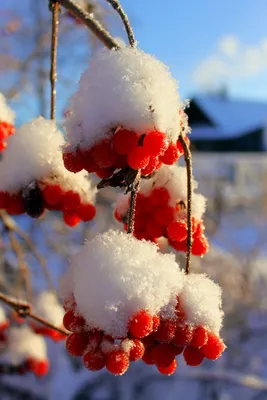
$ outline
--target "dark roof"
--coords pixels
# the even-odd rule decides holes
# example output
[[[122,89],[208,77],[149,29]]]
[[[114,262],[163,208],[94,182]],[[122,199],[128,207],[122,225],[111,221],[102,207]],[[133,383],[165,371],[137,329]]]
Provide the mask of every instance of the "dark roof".
[[[214,126],[198,125],[192,124],[192,140],[226,139],[235,138],[256,130],[266,128],[267,124],[267,103],[255,101],[237,100],[218,95],[196,96],[192,101],[204,112]]]

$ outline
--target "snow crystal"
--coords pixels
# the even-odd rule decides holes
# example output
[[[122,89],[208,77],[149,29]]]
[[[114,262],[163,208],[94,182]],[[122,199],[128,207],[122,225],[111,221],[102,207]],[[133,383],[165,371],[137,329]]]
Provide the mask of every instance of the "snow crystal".
[[[178,93],[178,83],[170,74],[168,67],[154,57],[138,49],[134,49],[127,46],[117,50],[102,49],[93,56],[88,68],[81,77],[78,91],[71,97],[69,108],[71,112],[64,122],[70,144],[74,147],[80,142],[83,147],[90,146],[110,135],[113,128],[120,126],[143,133],[153,130],[157,130],[166,133],[171,141],[176,141],[180,132],[180,122],[183,123],[184,115],[178,111],[184,109]]]
[[[1,325],[1,324],[5,323],[7,319],[6,316],[6,314],[4,308],[0,306],[0,327]]]
[[[94,202],[96,190],[92,186],[87,173],[84,171],[74,174],[66,170],[63,162],[61,149],[64,144],[64,139],[62,133],[58,130],[55,122],[39,117],[21,126],[13,136],[9,140],[9,145],[3,154],[0,164],[0,190],[12,193],[16,193],[25,185],[29,183],[33,180],[39,180],[46,184],[60,184],[63,190],[72,190],[80,194],[82,201]]]
[[[62,323],[63,319],[65,313],[63,308],[59,303],[54,293],[47,291],[40,293],[34,303],[34,309],[37,315],[38,315],[53,324],[57,326],[61,326],[63,322]],[[36,324],[35,321],[34,324]]]
[[[14,124],[15,118],[15,114],[13,110],[8,106],[7,101],[5,97],[1,92],[0,94],[0,122],[7,122],[11,124]]]
[[[204,274],[190,274],[185,277],[184,287],[180,295],[180,299],[182,307],[185,312],[188,321],[193,324],[198,326],[199,325],[205,326],[208,330],[216,334],[218,334],[222,325],[223,312],[221,309],[221,288]]]
[[[176,296],[182,291],[184,276],[175,260],[174,254],[161,254],[156,245],[146,241],[140,241],[125,233],[117,231],[110,230],[106,233],[97,235],[93,240],[87,242],[72,259],[70,272],[73,280],[73,291],[77,304],[77,309],[85,318],[89,326],[96,327],[115,337],[125,336],[129,319],[137,310],[146,309],[153,314],[159,313],[162,308],[169,304],[169,315],[174,317],[174,308]]]
[[[8,332],[8,337],[7,352],[6,357],[13,363],[20,363],[30,358],[32,358],[38,361],[43,361],[47,359],[47,352],[46,343],[43,337],[34,333],[28,326],[25,325],[21,327],[11,327]]]

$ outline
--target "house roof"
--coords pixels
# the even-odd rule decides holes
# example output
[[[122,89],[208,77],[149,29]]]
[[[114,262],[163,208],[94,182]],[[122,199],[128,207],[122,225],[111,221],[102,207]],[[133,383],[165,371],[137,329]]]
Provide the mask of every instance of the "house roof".
[[[238,137],[255,130],[263,128],[267,126],[267,103],[242,100],[237,100],[217,95],[209,95],[205,96],[198,96],[193,99],[194,103],[201,109],[214,125],[213,127],[204,125],[192,125],[192,140],[205,139],[226,139]]]

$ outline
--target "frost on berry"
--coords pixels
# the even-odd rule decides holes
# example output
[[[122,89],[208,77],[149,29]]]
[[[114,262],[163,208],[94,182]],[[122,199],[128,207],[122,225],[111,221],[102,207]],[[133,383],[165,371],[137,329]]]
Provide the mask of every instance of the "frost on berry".
[[[116,350],[118,351],[113,351],[107,354],[106,359],[106,367],[108,371],[115,375],[120,375],[124,374],[127,370],[129,366],[129,359],[128,354],[121,350]]]
[[[29,215],[37,218],[41,215],[45,208],[50,210],[54,209],[63,211],[65,214],[64,219],[68,225],[73,226],[82,219],[89,220],[83,208],[88,206],[94,207],[96,191],[88,177],[86,172],[81,172],[74,174],[68,171],[64,166],[61,149],[64,144],[64,139],[62,133],[58,130],[55,122],[39,117],[26,124],[22,125],[17,131],[15,135],[9,139],[9,145],[2,158],[0,173],[0,191],[1,193],[0,206],[12,214],[18,214],[26,211]],[[9,196],[7,201],[3,202],[3,193]],[[93,214],[91,211],[91,218],[94,216],[95,210]],[[76,218],[71,213],[75,212]],[[81,207],[81,214],[78,213]]]
[[[211,360],[215,360],[219,358],[225,349],[226,347],[222,339],[215,334],[213,333],[209,333],[208,336],[208,340],[206,344],[200,349],[202,354],[207,358]]]
[[[186,276],[184,286],[179,298],[183,309],[187,317],[187,321],[195,326],[203,326],[209,331],[218,334],[222,325],[223,312],[221,309],[221,288],[204,274],[197,274],[191,273]]]
[[[157,315],[162,308],[169,308],[169,312],[175,314],[175,305],[176,295],[180,293],[183,285],[184,275],[179,269],[174,259],[174,255],[161,254],[156,245],[143,241],[139,241],[133,237],[124,233],[110,230],[104,234],[100,234],[90,241],[72,258],[70,272],[72,286],[69,291],[73,291],[77,305],[77,310],[85,319],[88,325],[101,330],[117,338],[126,337],[129,328],[133,335],[140,337],[146,336],[153,328],[153,315]],[[132,325],[136,318],[139,323]]]
[[[35,313],[40,317],[44,319],[54,325],[60,328],[63,324],[64,309],[59,303],[54,293],[49,291],[42,291],[33,302],[33,308]],[[45,331],[41,329],[41,333],[45,334],[53,338],[54,338],[53,333],[55,332],[51,329],[47,328]],[[32,321],[32,326],[34,330],[38,331],[38,328],[44,328],[44,326],[36,321]],[[57,339],[57,335],[55,338]]]
[[[28,326],[24,325],[20,327],[11,327],[8,332],[7,341],[7,351],[4,357],[10,362],[16,364],[20,364],[25,362],[29,360],[29,359],[33,360],[36,364],[42,362],[47,362],[47,350],[45,341],[43,337],[34,333]],[[32,372],[36,372],[36,370]]]
[[[152,56],[138,49],[134,49],[124,46],[119,52],[103,49],[96,53],[90,60],[90,65],[81,77],[78,90],[71,98],[69,107],[71,114],[67,117],[64,125],[66,129],[68,140],[74,148],[79,142],[84,147],[91,147],[101,140],[112,137],[112,129],[119,127],[127,131],[145,134],[154,132],[165,133],[169,141],[175,144],[182,129],[184,115],[177,111],[184,109],[177,90],[177,83],[165,65]],[[114,145],[119,154],[128,154],[129,149],[123,140],[123,133],[120,133]],[[163,142],[160,137],[155,141],[153,137],[153,152],[165,150],[165,137]],[[121,76],[128,76],[122,81]],[[131,141],[135,141],[130,133]],[[189,131],[188,126],[184,135]],[[130,144],[131,150],[134,145]]]

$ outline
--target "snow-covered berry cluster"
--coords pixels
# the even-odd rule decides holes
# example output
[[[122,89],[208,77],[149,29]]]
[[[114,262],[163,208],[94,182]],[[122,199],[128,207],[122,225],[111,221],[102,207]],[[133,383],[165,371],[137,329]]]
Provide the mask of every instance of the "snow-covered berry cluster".
[[[185,136],[189,131],[186,114],[182,111],[184,106],[179,97],[177,89],[177,83],[170,74],[167,67],[152,56],[137,49],[124,47],[117,51],[100,50],[92,59],[88,69],[82,75],[79,88],[70,101],[69,112],[65,121],[65,126],[68,140],[63,157],[65,166],[69,171],[77,172],[83,169],[89,172],[95,172],[100,178],[107,178],[113,175],[115,170],[130,168],[136,170],[141,170],[142,175],[148,175],[159,169],[162,164],[173,165],[183,153],[183,148],[178,138],[180,134]]]
[[[136,205],[136,210],[134,226],[134,234],[136,238],[154,241],[160,237],[164,237],[168,238],[169,244],[178,251],[186,252],[188,231],[187,222],[187,203],[186,180],[186,168],[175,166],[162,166],[151,179],[142,181],[139,193],[137,194]],[[205,210],[205,198],[200,194],[193,192],[192,197],[192,229],[193,233],[192,250],[192,255],[202,256],[208,251],[208,241],[204,234],[204,226],[202,218]],[[119,195],[117,198],[114,215],[117,220],[124,223],[125,229],[127,229],[127,222],[130,198],[124,195]],[[198,186],[194,181],[194,189]]]
[[[6,149],[7,145],[7,138],[14,134],[15,130],[14,126],[15,114],[8,105],[6,99],[2,93],[0,93],[0,152],[1,152]]]
[[[177,363],[176,356],[182,353],[188,365],[199,365],[205,357],[214,360],[222,354],[225,346],[219,335],[223,314],[221,310],[221,292],[219,287],[204,275],[184,275],[175,261],[174,255],[160,253],[156,245],[147,241],[141,241],[125,233],[110,230],[89,242],[73,257],[65,286],[65,296],[64,307],[66,311],[63,321],[66,329],[72,332],[66,343],[67,351],[74,356],[82,356],[85,367],[93,371],[99,370],[105,367],[113,374],[120,375],[126,372],[131,361],[142,359],[146,364],[155,364],[161,373],[169,375],[175,371]]]
[[[63,325],[64,310],[58,301],[54,293],[50,291],[45,291],[40,293],[34,302],[34,310],[37,315],[55,326],[62,329]],[[34,320],[31,322],[31,326],[34,332],[41,335],[50,337],[52,340],[57,341],[65,340],[66,336],[65,335]]]
[[[65,223],[70,226],[76,226],[81,220],[89,222],[95,215],[96,211],[94,206],[96,191],[85,172],[74,175],[66,170],[62,161],[61,149],[64,144],[63,136],[56,126],[55,122],[46,120],[40,117],[20,127],[15,134],[9,141],[9,145],[0,164],[0,208],[13,215],[21,214],[25,212],[32,217],[39,218],[45,210],[62,210]]]
[[[8,362],[15,365],[24,365],[21,372],[22,373],[29,371],[33,373],[39,377],[43,376],[47,374],[49,370],[49,362],[47,358],[47,350],[45,341],[43,337],[34,333],[27,325],[24,325],[20,327],[11,327],[9,328],[6,342],[5,347],[5,351],[3,355],[3,359]]]

